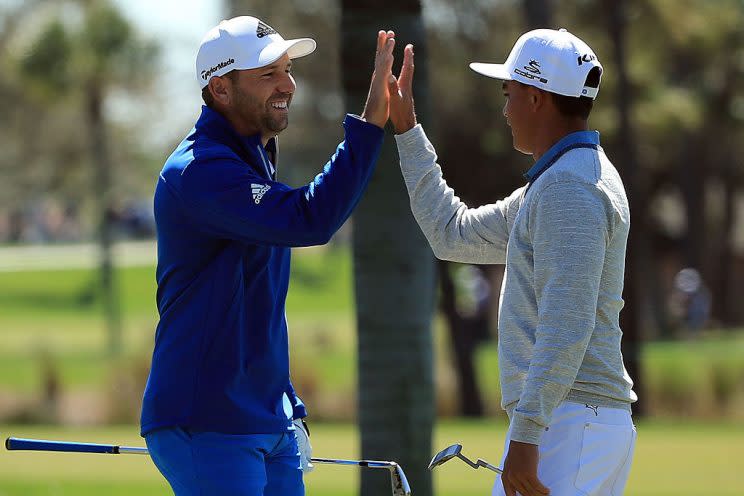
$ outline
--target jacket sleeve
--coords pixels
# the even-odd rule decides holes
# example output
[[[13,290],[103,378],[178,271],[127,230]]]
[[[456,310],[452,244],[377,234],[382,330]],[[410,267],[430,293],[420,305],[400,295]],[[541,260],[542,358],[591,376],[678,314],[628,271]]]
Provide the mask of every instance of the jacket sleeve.
[[[358,202],[372,174],[383,138],[383,129],[348,115],[344,122],[345,138],[321,172],[306,186],[295,188],[259,176],[238,159],[225,158],[193,163],[186,168],[181,179],[182,200],[195,223],[195,227],[216,236],[256,244],[283,246],[305,246],[323,244],[342,226]]]
[[[478,208],[468,208],[447,185],[443,177],[434,148],[427,138],[421,126],[417,126],[396,137],[402,172],[408,190],[412,212],[437,258],[459,262],[492,264],[505,263],[507,245],[509,236],[508,213],[510,209],[518,209],[522,189],[517,190],[509,198]]]
[[[542,436],[552,417],[552,412],[567,395],[576,378],[595,327],[600,282],[611,228],[606,204],[594,186],[571,182],[557,182],[541,191],[530,211],[530,229],[533,235],[534,280],[538,311],[538,323],[536,328],[534,349],[522,394],[512,416],[512,440],[539,445]]]

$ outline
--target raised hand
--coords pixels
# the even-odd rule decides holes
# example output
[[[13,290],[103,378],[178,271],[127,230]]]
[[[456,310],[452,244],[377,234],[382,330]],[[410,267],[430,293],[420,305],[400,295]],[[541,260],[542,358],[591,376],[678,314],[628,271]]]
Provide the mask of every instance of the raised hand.
[[[371,123],[383,128],[389,117],[390,90],[389,82],[392,78],[393,50],[395,44],[394,31],[378,31],[374,71],[372,75],[369,92],[362,118]]]
[[[396,134],[401,134],[416,126],[417,123],[415,113],[412,87],[414,71],[414,60],[413,45],[409,44],[404,48],[404,58],[400,74],[396,81],[394,77],[390,79],[390,118],[393,124]]]

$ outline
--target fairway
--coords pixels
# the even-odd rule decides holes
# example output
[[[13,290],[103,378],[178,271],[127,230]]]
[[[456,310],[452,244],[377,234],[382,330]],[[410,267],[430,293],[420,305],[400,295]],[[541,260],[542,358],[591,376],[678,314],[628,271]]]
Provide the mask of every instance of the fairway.
[[[744,457],[744,426],[699,424],[695,423],[662,423],[649,421],[639,424],[639,442],[628,488],[625,494],[639,496],[695,496],[712,494],[733,496],[744,494],[744,473],[741,469],[741,461]],[[99,455],[10,452],[0,449],[0,496],[60,496],[127,495],[150,496],[171,494],[147,457],[135,455]],[[441,422],[438,426],[434,444],[435,451],[455,442],[463,443],[463,453],[474,458],[479,457],[498,464],[506,425],[500,418],[480,421]],[[8,435],[134,445],[143,445],[135,426],[100,428],[1,426],[3,439]],[[474,471],[458,461],[453,461],[435,470],[434,476],[437,496],[489,496],[493,479],[490,471]],[[357,431],[350,424],[315,424],[313,428],[314,455],[322,457],[358,458]],[[308,496],[351,496],[357,493],[358,469],[349,467],[319,466],[306,479]]]
[[[0,392],[10,398],[32,398],[39,393],[46,359],[56,368],[64,404],[75,405],[64,418],[73,424],[86,420],[106,405],[104,393],[117,385],[115,371],[137,372],[131,366],[149,363],[156,315],[154,304],[154,267],[133,266],[120,269],[124,340],[123,358],[113,364],[108,356],[99,300],[90,296],[95,273],[86,267],[57,270],[38,268],[21,272],[0,272],[0,327],[5,331],[0,352]],[[699,412],[707,421],[650,420],[639,425],[638,446],[627,494],[642,496],[744,495],[744,423],[740,422],[744,395],[741,379],[744,375],[744,331],[693,342],[656,342],[644,346],[643,357],[650,403],[656,412],[683,416]],[[357,429],[349,423],[319,423],[318,418],[352,418],[356,391],[355,341],[350,252],[343,250],[298,250],[295,255],[287,308],[292,344],[292,365],[297,388],[311,408],[314,453],[318,457],[359,458]],[[0,496],[151,496],[172,494],[146,457],[33,453],[10,453],[0,447]],[[506,421],[500,417],[477,421],[446,421],[439,423],[432,451],[460,441],[466,455],[499,464]],[[22,425],[0,425],[0,435],[122,444],[143,445],[136,426],[110,427],[41,427]],[[452,461],[434,473],[436,496],[489,496],[493,474]],[[358,468],[320,466],[306,478],[308,496],[348,496],[357,495]],[[498,408],[499,394],[496,347],[490,342],[477,351],[477,368],[489,412]],[[453,397],[453,383],[447,337],[440,319],[435,327],[438,397],[440,401]],[[730,399],[721,406],[713,402],[711,383],[721,392],[731,391]],[[131,392],[129,418],[138,416],[141,390]],[[730,420],[718,424],[710,415],[728,412]]]

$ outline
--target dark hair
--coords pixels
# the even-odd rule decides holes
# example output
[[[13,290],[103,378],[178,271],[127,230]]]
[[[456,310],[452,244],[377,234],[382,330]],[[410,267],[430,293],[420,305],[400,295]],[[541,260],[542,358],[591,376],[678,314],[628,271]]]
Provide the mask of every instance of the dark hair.
[[[207,107],[213,108],[214,99],[209,89],[208,85],[203,88],[201,93],[202,99]],[[222,77],[228,77],[231,81],[235,82],[237,75],[237,71],[233,70],[221,76]]]
[[[588,97],[572,97],[551,93],[554,102],[560,113],[567,117],[578,117],[587,121],[593,107],[593,99]],[[588,74],[585,82],[585,86],[593,88],[598,88],[600,82],[601,70],[599,67],[593,67]]]

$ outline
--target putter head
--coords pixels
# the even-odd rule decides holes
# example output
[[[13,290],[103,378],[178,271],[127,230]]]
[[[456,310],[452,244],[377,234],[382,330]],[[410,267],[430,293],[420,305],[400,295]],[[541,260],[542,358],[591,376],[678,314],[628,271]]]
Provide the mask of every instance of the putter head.
[[[459,455],[462,448],[462,444],[453,444],[442,450],[435,455],[432,459],[428,467],[429,471],[436,467],[442,464]]]
[[[411,496],[411,490],[409,484],[405,475],[401,467],[396,462],[391,470],[392,496]]]

